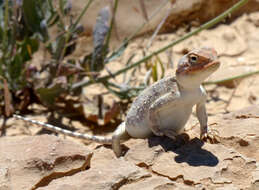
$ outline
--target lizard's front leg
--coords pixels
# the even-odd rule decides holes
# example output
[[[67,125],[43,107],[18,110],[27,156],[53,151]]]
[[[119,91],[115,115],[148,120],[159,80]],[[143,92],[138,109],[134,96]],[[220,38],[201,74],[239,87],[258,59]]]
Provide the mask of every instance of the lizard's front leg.
[[[200,138],[202,139],[207,138],[208,131],[207,122],[207,118],[208,118],[207,116],[205,104],[205,101],[203,101],[199,103],[196,106],[196,111],[197,117],[199,121],[200,125]]]
[[[200,139],[206,141],[207,139],[212,143],[216,143],[217,141],[214,134],[212,134],[208,128],[207,122],[208,120],[208,115],[207,117],[205,102],[207,100],[203,100],[203,101],[197,104],[196,107],[196,111],[197,117],[199,121],[200,125]]]
[[[159,119],[162,119],[160,118],[159,118],[158,114],[161,109],[167,109],[171,107],[169,106],[174,106],[174,105],[176,98],[175,94],[174,94],[171,92],[169,92],[159,98],[150,106],[149,110],[149,114],[150,128],[153,133],[158,136],[162,136],[164,135],[169,137],[170,138],[175,139],[176,135],[177,135],[175,131],[172,129],[173,130],[165,129],[161,129]]]

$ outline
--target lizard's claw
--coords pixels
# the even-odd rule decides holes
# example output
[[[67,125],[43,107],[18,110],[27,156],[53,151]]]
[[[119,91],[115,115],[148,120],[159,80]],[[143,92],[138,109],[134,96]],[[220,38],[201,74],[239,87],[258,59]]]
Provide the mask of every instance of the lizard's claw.
[[[164,132],[160,130],[158,126],[152,126],[151,129],[153,133],[157,136],[164,136]]]
[[[200,138],[202,141],[207,141],[205,142],[209,141],[211,144],[216,144],[220,142],[219,139],[219,134],[218,136],[219,132],[217,130],[213,129],[213,130],[206,131],[201,133]]]
[[[175,131],[167,129],[166,129],[164,130],[163,131],[164,135],[170,138],[171,139],[176,140],[177,133]]]
[[[153,130],[153,133],[157,136],[164,136],[164,133],[161,131],[156,131],[154,132]]]

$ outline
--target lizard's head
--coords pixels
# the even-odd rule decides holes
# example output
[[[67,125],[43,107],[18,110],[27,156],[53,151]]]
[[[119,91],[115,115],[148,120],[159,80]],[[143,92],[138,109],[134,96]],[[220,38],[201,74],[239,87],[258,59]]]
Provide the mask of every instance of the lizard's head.
[[[205,47],[207,48],[196,49],[183,56],[180,60],[176,71],[176,78],[179,84],[185,87],[193,87],[198,86],[208,77],[219,68],[220,64],[220,63],[217,58],[217,53],[213,48],[209,48]]]

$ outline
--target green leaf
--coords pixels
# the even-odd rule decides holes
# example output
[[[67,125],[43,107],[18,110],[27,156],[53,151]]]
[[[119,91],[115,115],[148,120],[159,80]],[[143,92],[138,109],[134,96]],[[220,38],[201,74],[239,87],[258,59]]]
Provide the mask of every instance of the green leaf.
[[[153,81],[157,81],[158,79],[158,75],[157,66],[157,62],[155,62],[155,63],[152,67],[152,75]]]
[[[165,69],[163,64],[159,56],[157,54],[156,58],[160,66],[161,70],[162,74],[161,72],[161,77],[159,78],[163,78],[165,74]]]
[[[41,10],[43,9],[41,8],[46,6],[46,1],[42,0],[23,0],[23,7],[22,5],[23,13],[26,25],[30,31],[34,33],[35,32],[39,34],[41,38],[41,40],[45,41],[48,39],[47,22],[45,19],[45,14],[48,12]]]
[[[105,59],[105,63],[111,62],[112,61],[121,56],[127,47],[128,45],[128,43],[126,43],[117,50],[113,52],[112,53],[109,57]]]
[[[64,50],[66,43],[66,39],[65,35],[61,35],[63,36],[59,36],[56,40],[56,41],[51,44],[52,45],[51,48],[53,59],[58,60],[59,60],[62,55],[63,50]]]
[[[56,84],[52,87],[48,88],[40,88],[36,90],[36,92],[38,95],[41,101],[45,104],[49,106],[53,106],[55,102],[55,100],[61,93],[65,91],[65,89],[61,87],[63,86],[60,84]]]
[[[71,2],[70,2],[67,0],[59,0],[59,4],[60,10],[63,16],[65,16],[71,9]]]
[[[19,52],[19,53],[22,57],[23,58],[23,62],[25,62],[31,59],[32,58],[32,54],[37,51],[39,47],[39,43],[36,39],[30,38],[25,38],[25,40],[20,43],[17,44],[18,47],[17,48]]]
[[[10,76],[10,79],[13,81],[18,80],[20,77],[22,73],[23,65],[23,58],[20,54],[16,54],[13,60],[11,61],[9,66],[8,67],[8,72]]]

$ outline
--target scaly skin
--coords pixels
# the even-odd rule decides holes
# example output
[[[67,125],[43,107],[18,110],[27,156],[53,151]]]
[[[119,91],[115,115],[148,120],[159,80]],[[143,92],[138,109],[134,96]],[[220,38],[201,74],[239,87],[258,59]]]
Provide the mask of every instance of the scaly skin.
[[[154,134],[160,136],[167,136],[173,139],[184,130],[184,127],[189,118],[192,111],[192,107],[196,105],[197,116],[200,124],[200,138],[205,140],[209,137],[208,133],[206,107],[205,108],[206,97],[206,93],[201,84],[204,80],[219,68],[220,64],[217,58],[217,54],[215,50],[211,48],[202,48],[191,51],[180,59],[176,73],[176,77],[169,77],[160,80],[144,90],[134,101],[127,115],[125,122],[121,123],[113,134],[112,138],[107,137],[93,136],[85,134],[77,133],[66,130],[47,124],[29,119],[15,114],[14,117],[36,124],[53,131],[79,138],[86,139],[102,143],[111,143],[116,156],[121,156],[121,150],[120,143],[124,140],[131,138],[147,138]]]

